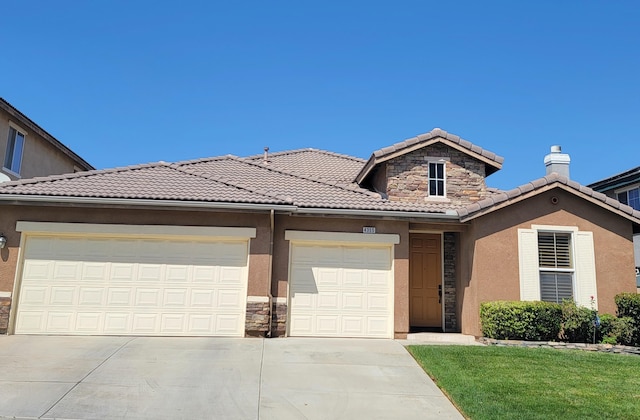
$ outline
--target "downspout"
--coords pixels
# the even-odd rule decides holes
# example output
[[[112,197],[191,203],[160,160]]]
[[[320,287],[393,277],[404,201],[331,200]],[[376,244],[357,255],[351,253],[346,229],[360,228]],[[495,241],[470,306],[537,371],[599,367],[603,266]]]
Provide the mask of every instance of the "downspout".
[[[273,260],[274,236],[274,211],[273,207],[270,211],[270,233],[269,256],[268,279],[269,289],[268,293],[269,301],[269,320],[267,336],[268,338],[272,338],[273,312],[273,305],[272,284],[273,278],[272,274]]]

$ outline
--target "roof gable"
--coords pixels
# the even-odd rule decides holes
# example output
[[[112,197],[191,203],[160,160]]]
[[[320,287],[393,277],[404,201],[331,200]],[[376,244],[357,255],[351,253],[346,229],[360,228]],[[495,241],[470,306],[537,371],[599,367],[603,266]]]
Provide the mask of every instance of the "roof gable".
[[[590,202],[629,220],[640,226],[640,212],[618,201],[592,189],[569,179],[554,172],[544,177],[535,180],[508,191],[496,193],[478,202],[458,210],[461,222],[466,222],[540,194],[555,188],[560,188]]]
[[[2,109],[21,123],[47,141],[54,147],[59,150],[75,162],[82,170],[92,170],[95,168],[54,137],[8,102],[2,98],[0,98],[0,109]]]
[[[355,179],[358,184],[362,184],[377,165],[394,158],[434,144],[439,142],[456,149],[473,157],[485,163],[486,167],[486,174],[489,175],[502,168],[503,158],[468,141],[438,128],[436,128],[431,131],[406,140],[385,148],[375,151],[358,174]]]

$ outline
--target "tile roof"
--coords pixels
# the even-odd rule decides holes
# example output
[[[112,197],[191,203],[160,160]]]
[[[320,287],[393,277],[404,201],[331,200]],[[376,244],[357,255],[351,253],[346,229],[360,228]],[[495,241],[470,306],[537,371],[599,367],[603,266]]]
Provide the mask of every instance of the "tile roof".
[[[232,156],[221,157],[174,163],[174,166],[185,172],[220,180],[292,203],[302,208],[321,208],[346,209],[414,211],[441,213],[452,208],[444,204],[437,203],[420,205],[388,201],[379,194],[363,188],[352,182],[330,181],[300,175],[292,171],[277,170],[274,166]]]
[[[27,126],[55,147],[75,161],[78,166],[85,170],[92,170],[95,168],[54,137],[7,101],[0,97],[0,108],[6,111],[10,115],[17,119],[20,123]]]
[[[484,159],[487,164],[487,176],[501,168],[504,158],[493,153],[455,135],[447,132],[439,128],[436,128],[431,131],[403,141],[373,152],[371,156],[357,176],[356,179],[360,184],[377,164],[385,161],[398,154],[407,153],[430,143],[434,140],[441,139],[459,147],[478,158]]]
[[[254,203],[285,203],[281,200],[244,189],[238,186],[184,172],[172,167],[164,162],[103,170],[98,170],[69,174],[35,178],[4,183],[0,184],[0,195],[29,195],[59,197],[82,197],[192,201]]]
[[[365,160],[360,158],[312,148],[306,148],[268,154],[268,166],[278,169],[292,172],[304,176],[323,180],[334,181],[353,181],[358,173],[363,167]],[[246,159],[258,163],[264,163],[264,154],[248,156]]]
[[[302,209],[330,209],[390,211],[456,215],[450,205],[439,203],[419,205],[409,203],[391,202],[377,193],[361,188],[353,182],[323,180],[304,176],[250,160],[229,155],[219,157],[172,163],[162,162],[110,169],[34,178],[0,184],[0,196],[25,196],[109,199],[135,199],[152,200],[160,204],[169,200],[185,202],[263,204],[287,206],[296,206]]]
[[[576,182],[554,172],[542,178],[537,179],[508,191],[503,191],[492,195],[478,202],[461,209],[457,210],[461,220],[464,222],[509,205],[557,186],[581,197],[591,199],[596,203],[607,209],[618,213],[630,219],[635,219],[634,222],[640,223],[640,212],[609,197],[588,187],[582,185]]]

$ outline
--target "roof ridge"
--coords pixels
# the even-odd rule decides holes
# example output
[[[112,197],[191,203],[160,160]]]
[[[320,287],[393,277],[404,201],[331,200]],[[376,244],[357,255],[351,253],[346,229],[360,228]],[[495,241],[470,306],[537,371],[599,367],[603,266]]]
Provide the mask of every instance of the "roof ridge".
[[[321,153],[332,156],[346,159],[354,161],[360,163],[366,162],[366,160],[358,157],[326,150],[325,149],[309,148],[302,148],[298,149],[286,150],[277,152],[269,153],[268,156],[279,156],[288,155],[306,152],[312,151]],[[242,159],[254,160],[255,159],[260,159],[264,157],[264,154],[257,154],[253,155],[247,156]]]
[[[343,183],[337,181],[329,182],[322,181],[321,179],[304,176],[292,171],[288,171],[267,166],[242,158],[234,157],[233,159],[243,163],[286,175],[324,185],[338,188],[347,191],[354,192],[371,197],[381,197],[380,194],[372,191],[366,190],[358,186],[358,187],[349,188]]]
[[[170,167],[169,163],[162,161],[148,163],[103,169],[96,169],[88,171],[84,171],[62,174],[51,175],[42,177],[36,177],[0,183],[0,188],[7,186],[29,185],[44,182],[50,182],[69,179],[73,179],[93,176],[141,169],[155,167]]]
[[[175,164],[169,164],[169,168],[185,174],[228,186],[232,187],[265,197],[282,201],[284,203],[291,204],[292,202],[291,197],[285,197],[279,196],[275,194],[269,194],[262,190],[252,189],[248,186],[244,184],[234,183],[227,179],[218,179],[196,172],[189,172],[179,167]]]
[[[238,156],[230,154],[225,154],[227,155],[223,155],[208,157],[200,158],[184,160],[180,161],[171,162],[171,165],[186,165],[200,163],[208,162],[218,160],[222,160],[227,159],[233,157],[233,158],[237,158]]]
[[[390,146],[374,151],[372,155],[379,157],[407,148],[423,141],[427,141],[437,137],[441,137],[447,140],[460,145],[461,146],[490,160],[492,160],[500,164],[504,161],[503,157],[497,155],[458,136],[436,127],[430,131],[404,140],[393,144]]]
[[[587,186],[581,184],[555,172],[551,173],[516,187],[510,190],[491,195],[477,202],[458,210],[460,218],[467,217],[482,210],[490,208],[502,202],[509,201],[522,196],[528,193],[533,192],[554,184],[562,184],[581,194],[585,195],[601,202],[613,209],[618,210],[636,219],[640,219],[640,212],[627,205],[623,204],[616,200]]]

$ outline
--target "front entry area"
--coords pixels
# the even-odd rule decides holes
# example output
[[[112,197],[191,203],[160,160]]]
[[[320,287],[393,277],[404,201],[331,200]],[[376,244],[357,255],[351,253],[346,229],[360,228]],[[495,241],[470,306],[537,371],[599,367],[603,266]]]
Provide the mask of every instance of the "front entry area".
[[[410,234],[410,256],[409,260],[410,272],[410,320],[410,328],[423,328],[440,330],[442,326],[442,242],[440,234]]]

